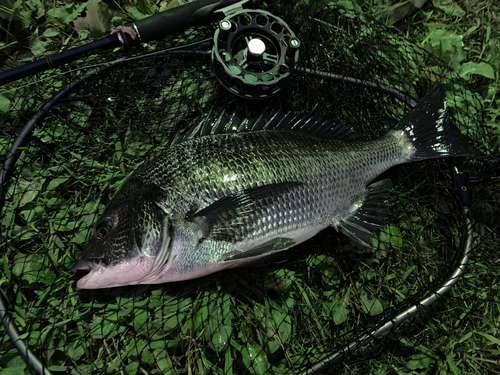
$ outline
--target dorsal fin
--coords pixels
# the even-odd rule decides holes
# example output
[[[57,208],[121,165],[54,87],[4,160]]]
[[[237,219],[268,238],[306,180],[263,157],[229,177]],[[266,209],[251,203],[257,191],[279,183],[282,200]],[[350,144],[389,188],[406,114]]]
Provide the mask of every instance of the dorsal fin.
[[[234,113],[230,115],[225,112],[215,119],[211,110],[210,112],[201,122],[184,133],[177,135],[171,144],[174,145],[193,139],[209,135],[256,131],[263,130],[293,130],[310,134],[318,135],[345,141],[354,141],[363,140],[365,137],[358,133],[350,127],[340,122],[336,122],[319,115],[298,115],[281,111],[269,112],[265,112],[255,119],[241,119]]]

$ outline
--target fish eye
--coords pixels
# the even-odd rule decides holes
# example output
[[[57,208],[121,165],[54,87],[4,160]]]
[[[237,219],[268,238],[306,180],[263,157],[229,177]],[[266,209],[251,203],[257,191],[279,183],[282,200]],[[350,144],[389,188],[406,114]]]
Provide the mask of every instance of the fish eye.
[[[104,238],[111,230],[111,223],[107,220],[100,223],[96,226],[96,234],[97,238]]]

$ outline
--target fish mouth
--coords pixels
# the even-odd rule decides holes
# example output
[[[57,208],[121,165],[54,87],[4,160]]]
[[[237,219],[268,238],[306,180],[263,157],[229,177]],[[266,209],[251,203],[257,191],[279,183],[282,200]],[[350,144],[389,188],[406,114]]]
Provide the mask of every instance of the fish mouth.
[[[83,285],[85,285],[87,279],[91,277],[92,275],[91,271],[95,268],[95,264],[93,261],[85,259],[85,260],[81,259],[77,260],[71,270],[72,273],[76,274],[79,279],[77,282],[77,286],[81,289]]]
[[[93,262],[88,260],[78,260],[74,265],[71,270],[71,272],[75,274],[80,274],[78,275],[83,276],[87,274],[92,270],[93,266]]]
[[[139,284],[141,279],[146,275],[152,267],[155,258],[150,258],[134,257],[115,264],[100,261],[96,261],[92,259],[77,260],[71,271],[77,274],[82,273],[81,277],[77,282],[77,287],[81,289],[98,289],[130,285]]]

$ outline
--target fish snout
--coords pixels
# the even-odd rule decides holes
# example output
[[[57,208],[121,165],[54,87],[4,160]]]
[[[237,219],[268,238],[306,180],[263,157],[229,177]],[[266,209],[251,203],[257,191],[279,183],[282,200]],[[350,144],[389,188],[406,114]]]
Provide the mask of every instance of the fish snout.
[[[86,260],[80,259],[82,260],[77,260],[73,267],[72,267],[71,271],[76,274],[77,273],[85,273],[85,274],[91,271],[93,262]]]

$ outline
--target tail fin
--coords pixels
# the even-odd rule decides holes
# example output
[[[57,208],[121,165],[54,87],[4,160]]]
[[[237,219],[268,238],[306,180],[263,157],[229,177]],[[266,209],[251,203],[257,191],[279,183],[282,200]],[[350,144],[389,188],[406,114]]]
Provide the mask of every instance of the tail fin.
[[[395,129],[397,131],[403,131],[416,150],[410,159],[415,160],[446,157],[465,156],[476,154],[477,150],[471,145],[467,137],[463,135],[456,129],[450,126],[446,120],[447,103],[446,98],[446,90],[444,85],[440,85],[421,99],[417,104],[413,110],[404,116]]]

